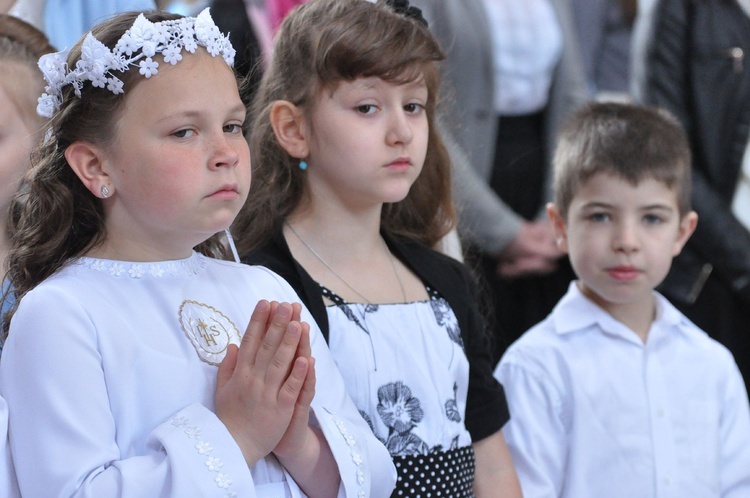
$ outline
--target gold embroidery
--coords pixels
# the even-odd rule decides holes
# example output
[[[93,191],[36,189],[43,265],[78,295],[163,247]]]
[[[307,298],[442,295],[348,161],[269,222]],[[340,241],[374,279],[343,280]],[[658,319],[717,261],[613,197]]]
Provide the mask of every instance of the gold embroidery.
[[[213,365],[218,365],[222,360],[229,345],[233,343],[239,345],[241,338],[240,332],[232,321],[220,311],[209,305],[186,299],[181,305],[179,311],[179,317],[182,328],[201,360]]]

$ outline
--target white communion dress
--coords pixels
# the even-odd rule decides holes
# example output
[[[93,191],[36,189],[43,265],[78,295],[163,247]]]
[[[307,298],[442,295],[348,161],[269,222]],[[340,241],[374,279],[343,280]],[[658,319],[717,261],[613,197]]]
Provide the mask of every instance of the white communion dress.
[[[26,294],[13,318],[0,366],[0,393],[9,405],[9,440],[15,471],[24,498],[83,497],[241,497],[304,497],[295,481],[271,454],[249,469],[237,444],[213,410],[218,365],[230,343],[239,343],[255,306],[260,299],[292,302],[300,300],[286,282],[268,269],[212,259],[195,253],[185,260],[151,263],[135,263],[87,258],[79,258]],[[336,460],[342,478],[338,497],[388,497],[395,483],[395,471],[388,452],[372,433],[347,394],[343,380],[319,331],[305,308],[301,318],[311,324],[311,344],[316,363],[316,393],[311,424],[319,424]]]

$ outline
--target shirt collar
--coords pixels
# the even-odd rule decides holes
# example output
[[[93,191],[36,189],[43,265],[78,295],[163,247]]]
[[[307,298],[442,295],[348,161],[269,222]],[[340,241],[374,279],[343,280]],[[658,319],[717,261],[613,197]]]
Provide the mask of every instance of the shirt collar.
[[[552,314],[552,318],[557,333],[562,335],[585,330],[594,327],[606,334],[619,337],[632,342],[642,343],[638,336],[621,322],[617,320],[595,303],[582,294],[576,280],[570,283],[568,291],[555,307]],[[649,333],[648,340],[649,344],[659,339],[667,332],[674,329],[681,330],[683,325],[690,322],[670,303],[658,292],[654,291],[653,293],[656,304],[656,317]]]

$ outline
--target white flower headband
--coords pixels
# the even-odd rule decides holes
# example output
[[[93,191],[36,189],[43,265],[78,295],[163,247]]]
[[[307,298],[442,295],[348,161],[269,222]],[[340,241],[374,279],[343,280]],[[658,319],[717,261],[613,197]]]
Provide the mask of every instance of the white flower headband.
[[[158,63],[152,59],[157,54],[161,54],[165,62],[174,65],[182,59],[181,52],[183,48],[190,53],[194,53],[198,45],[205,47],[211,56],[221,55],[229,66],[233,66],[235,53],[228,37],[220,32],[206,7],[197,17],[187,17],[153,23],[140,14],[132,26],[121,37],[112,51],[89,32],[82,43],[82,54],[74,69],[69,69],[66,61],[67,51],[48,54],[41,57],[38,64],[48,84],[38,102],[37,113],[41,116],[50,118],[62,103],[62,88],[66,85],[73,85],[76,96],[81,97],[81,90],[85,81],[90,81],[94,87],[105,88],[115,94],[124,93],[123,83],[112,71],[124,72],[131,66],[138,66],[140,74],[147,78],[158,73]]]

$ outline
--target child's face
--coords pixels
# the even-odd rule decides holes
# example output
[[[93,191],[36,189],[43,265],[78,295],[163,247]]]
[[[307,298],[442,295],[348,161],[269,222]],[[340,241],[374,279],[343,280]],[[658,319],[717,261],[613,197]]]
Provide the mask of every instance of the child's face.
[[[250,156],[248,146],[241,129],[246,113],[233,73],[221,57],[211,57],[201,48],[194,54],[183,52],[183,60],[173,66],[161,61],[158,74],[142,81],[130,89],[125,88],[125,101],[116,125],[114,144],[101,147],[102,165],[115,191],[104,201],[107,236],[105,247],[114,248],[119,258],[139,259],[146,257],[180,258],[188,255],[191,248],[229,226],[245,201],[250,183]]]
[[[373,77],[341,82],[333,93],[326,90],[322,91],[310,117],[309,151],[307,172],[310,191],[314,198],[334,199],[346,206],[370,206],[388,202],[397,202],[405,198],[421,171],[426,157],[429,127],[425,108],[428,98],[427,88],[422,81],[403,85],[395,85]]]
[[[4,85],[0,84],[0,215],[4,218],[11,199],[17,189],[19,182],[29,165],[29,155],[34,144],[35,132],[30,123],[24,120],[18,105],[19,99],[13,99]]]
[[[569,253],[571,263],[579,279],[579,284],[584,294],[612,313],[614,307],[637,305],[652,306],[651,291],[666,277],[673,257],[677,255],[695,228],[697,216],[693,211],[680,218],[676,193],[662,182],[652,179],[643,179],[635,186],[623,179],[609,174],[601,173],[594,176],[582,185],[571,202],[566,220],[562,219],[555,205],[551,205],[548,209],[560,246]]]

